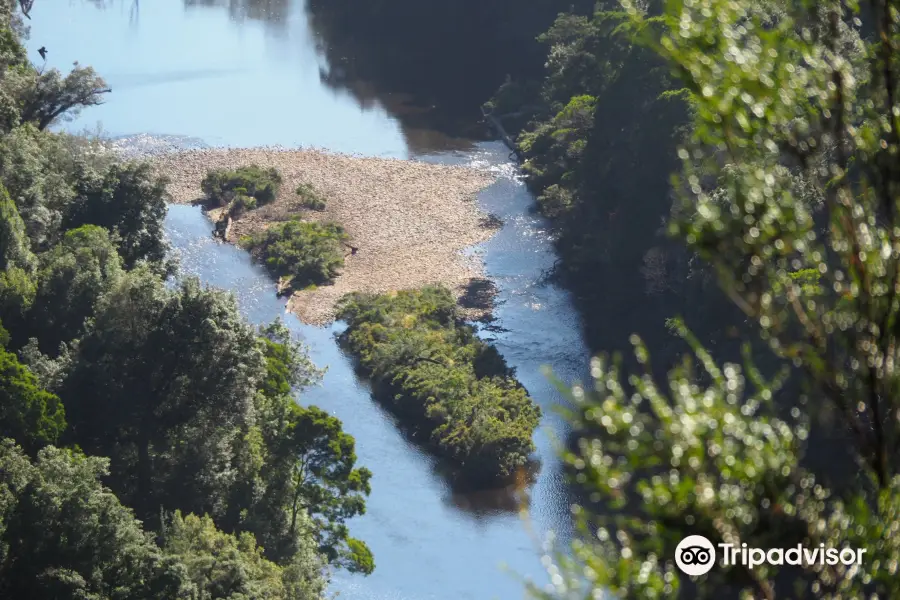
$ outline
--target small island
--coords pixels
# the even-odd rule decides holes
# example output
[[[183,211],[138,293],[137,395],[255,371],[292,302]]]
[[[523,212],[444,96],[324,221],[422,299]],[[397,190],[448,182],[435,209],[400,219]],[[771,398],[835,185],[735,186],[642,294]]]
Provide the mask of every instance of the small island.
[[[542,413],[496,349],[478,338],[473,328],[462,321],[454,297],[448,289],[436,285],[378,295],[357,293],[348,295],[340,302],[337,316],[349,324],[340,341],[357,359],[360,367],[371,379],[375,396],[408,425],[415,437],[451,464],[471,484],[489,484],[507,481],[525,467],[534,449],[532,438]]]
[[[245,246],[280,282],[279,289],[290,296],[288,308],[308,324],[321,325],[333,321],[335,305],[343,295],[354,292],[381,293],[436,284],[444,285],[459,299],[472,280],[483,277],[481,261],[464,253],[466,249],[490,238],[500,227],[478,208],[475,195],[495,180],[492,175],[475,169],[395,159],[359,157],[314,150],[255,149],[204,149],[167,153],[153,157],[155,170],[169,179],[168,189],[175,203],[203,203],[225,241]],[[304,259],[313,266],[311,275],[290,271],[286,261],[297,259],[309,244],[292,241],[299,237],[317,242],[315,254]]]

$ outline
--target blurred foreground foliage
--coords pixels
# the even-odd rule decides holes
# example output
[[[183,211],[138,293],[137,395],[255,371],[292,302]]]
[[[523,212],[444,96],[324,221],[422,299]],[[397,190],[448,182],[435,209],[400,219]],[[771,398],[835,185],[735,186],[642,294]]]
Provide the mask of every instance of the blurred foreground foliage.
[[[692,349],[663,381],[651,370],[648,348],[633,337],[637,370],[602,355],[592,362],[593,386],[573,388],[569,413],[576,426],[577,445],[566,457],[584,494],[583,506],[575,506],[579,532],[571,549],[551,569],[553,584],[541,597],[594,599],[608,592],[620,597],[893,598],[900,595],[900,529],[896,526],[900,504],[900,186],[900,2],[819,0],[667,0],[655,16],[647,16],[646,4],[623,0],[621,18],[633,44],[651,50],[664,59],[683,88],[691,116],[691,133],[677,153],[683,167],[671,182],[677,198],[667,230],[706,264],[769,353],[745,347],[743,364],[717,361],[677,318],[671,327]],[[764,548],[825,547],[867,549],[861,565],[716,567],[705,576],[690,579],[674,567],[675,545],[688,534],[704,535],[713,542]],[[810,440],[830,437],[832,447],[812,446]],[[857,468],[838,469],[842,455]]]

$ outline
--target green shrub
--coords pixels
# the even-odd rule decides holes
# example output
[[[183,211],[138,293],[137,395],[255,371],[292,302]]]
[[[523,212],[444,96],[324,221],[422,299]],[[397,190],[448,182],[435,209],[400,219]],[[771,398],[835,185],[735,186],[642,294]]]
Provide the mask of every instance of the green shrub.
[[[245,195],[245,190],[236,190],[236,194],[234,198],[228,206],[226,211],[228,216],[236,216],[246,211],[255,209],[258,205],[257,199],[252,196]]]
[[[249,165],[233,170],[215,170],[209,171],[201,183],[201,189],[208,199],[220,206],[231,205],[233,201],[243,195],[254,198],[256,203],[261,206],[274,201],[282,183],[282,177],[276,168],[264,169],[256,165]]]
[[[331,223],[315,223],[292,220],[274,225],[263,232],[241,238],[241,245],[250,250],[257,259],[263,262],[270,272],[277,277],[290,276],[290,286],[294,289],[301,289],[313,284],[330,283],[344,263],[342,244],[349,238],[341,226]]]
[[[574,203],[574,193],[568,188],[555,183],[545,188],[543,192],[538,196],[537,201],[542,213],[547,217],[552,219],[562,216],[570,210]]]
[[[321,211],[326,208],[326,201],[324,197],[315,190],[311,184],[305,184],[301,183],[296,189],[296,193],[301,199],[302,205],[307,208],[312,210]]]
[[[341,338],[345,346],[357,356],[361,367],[372,379],[377,395],[415,431],[427,436],[427,442],[436,452],[456,465],[474,483],[492,483],[508,478],[527,462],[534,449],[532,435],[540,420],[541,411],[514,377],[514,373],[495,349],[476,337],[474,329],[458,321],[455,299],[445,287],[430,287],[380,295],[354,293],[344,297],[338,305],[338,316],[350,325]]]

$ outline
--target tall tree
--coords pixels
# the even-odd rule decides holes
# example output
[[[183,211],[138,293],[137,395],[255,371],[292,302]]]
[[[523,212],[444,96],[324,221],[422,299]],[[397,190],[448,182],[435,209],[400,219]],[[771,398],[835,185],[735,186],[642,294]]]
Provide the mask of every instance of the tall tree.
[[[263,495],[247,526],[259,536],[269,540],[270,553],[277,558],[294,555],[297,543],[310,533],[315,536],[320,550],[330,562],[357,572],[371,573],[374,568],[373,558],[366,544],[350,536],[346,523],[347,519],[365,512],[365,496],[370,493],[370,470],[356,465],[355,439],[343,431],[341,421],[314,406],[304,407],[297,404],[292,392],[304,388],[322,375],[310,362],[304,348],[291,340],[289,330],[278,321],[262,330],[260,340],[266,360],[266,376],[260,381],[256,415],[266,454],[261,470],[266,484]]]
[[[5,271],[12,268],[17,268],[32,272],[36,265],[36,261],[30,247],[30,241],[27,235],[24,223],[15,204],[10,197],[5,187],[0,184],[0,270]]]
[[[36,252],[45,250],[60,240],[62,219],[67,206],[74,196],[72,180],[74,158],[60,135],[38,131],[32,124],[14,128],[6,135],[0,136],[0,175],[25,224],[32,248]]]
[[[163,228],[166,211],[166,180],[155,175],[148,163],[112,164],[102,175],[88,170],[84,172],[77,185],[77,196],[68,208],[63,227],[72,228],[88,224],[101,226],[117,235],[119,253],[126,268],[133,268],[140,260],[161,266],[165,259],[168,248],[164,238]]]
[[[252,534],[248,533],[233,536],[218,531],[210,517],[183,516],[177,511],[167,523],[162,536],[162,546],[167,555],[178,559],[185,567],[188,579],[193,585],[195,597],[203,599],[240,600],[252,598],[265,598],[271,600],[310,600],[321,597],[324,587],[321,575],[322,564],[302,565],[295,562],[286,567],[282,567],[266,559]]]
[[[370,552],[364,543],[349,536],[346,520],[365,512],[365,496],[369,494],[371,473],[367,468],[356,468],[355,442],[351,435],[343,433],[340,420],[313,406],[305,408],[297,406],[289,415],[285,435],[283,451],[292,463],[289,475],[289,495],[290,534],[297,535],[297,519],[304,512],[312,517],[321,551],[332,561],[336,561],[353,571],[372,573],[374,563]]]
[[[31,306],[36,290],[35,282],[33,277],[37,262],[30,248],[30,241],[25,230],[25,225],[5,188],[0,183],[0,319],[5,319],[10,328],[14,330],[22,325],[25,314]]]
[[[90,67],[81,67],[76,62],[73,70],[64,76],[58,69],[51,69],[43,72],[33,69],[19,71],[17,80],[9,84],[18,100],[20,113],[22,122],[31,122],[40,130],[44,130],[63,116],[74,117],[84,108],[101,104],[103,100],[103,95],[111,91],[104,80]]]
[[[138,600],[182,597],[182,570],[172,561],[165,558],[131,513],[99,480],[107,474],[108,461],[52,447],[41,450],[33,464],[9,439],[0,442],[0,595],[6,598],[50,598],[69,600],[92,598]]]
[[[0,347],[0,437],[14,439],[26,449],[33,452],[44,445],[55,443],[62,434],[66,425],[63,406],[58,397],[42,389],[35,377],[28,368],[20,363],[15,355]]]
[[[250,419],[256,379],[264,367],[254,330],[240,317],[232,295],[203,287],[194,279],[185,280],[174,292],[166,289],[161,280],[142,267],[123,278],[98,304],[93,326],[83,339],[71,373],[59,390],[70,415],[73,442],[90,451],[111,456],[117,492],[142,518],[156,519],[160,506],[214,516],[223,514],[229,488],[237,475],[230,465],[232,449],[240,432],[240,426]]]
[[[93,225],[87,225],[66,233],[62,241],[42,256],[35,299],[29,317],[33,336],[38,339],[43,352],[56,353],[60,343],[72,341],[84,332],[86,320],[94,314],[94,308],[102,294],[117,282],[122,275],[121,260],[107,230]]]

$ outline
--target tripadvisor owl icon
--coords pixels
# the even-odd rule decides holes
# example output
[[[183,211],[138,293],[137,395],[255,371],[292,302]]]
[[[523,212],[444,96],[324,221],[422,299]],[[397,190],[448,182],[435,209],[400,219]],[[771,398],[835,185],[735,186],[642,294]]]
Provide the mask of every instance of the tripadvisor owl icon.
[[[711,570],[715,563],[716,554],[714,545],[706,538],[698,535],[690,535],[681,540],[676,549],[675,556],[675,562],[679,569],[687,575],[696,576],[704,575]]]

